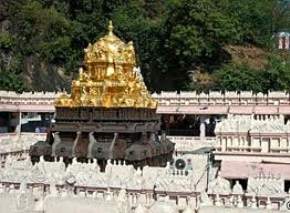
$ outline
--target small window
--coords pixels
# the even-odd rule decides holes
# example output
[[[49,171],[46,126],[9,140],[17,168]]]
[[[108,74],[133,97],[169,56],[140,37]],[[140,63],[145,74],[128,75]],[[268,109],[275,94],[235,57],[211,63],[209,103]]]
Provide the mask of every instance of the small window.
[[[232,190],[236,182],[239,182],[241,185],[243,190],[246,191],[247,189],[248,179],[231,179],[230,182]]]
[[[284,185],[284,190],[285,192],[289,192],[290,188],[290,180],[285,180]]]

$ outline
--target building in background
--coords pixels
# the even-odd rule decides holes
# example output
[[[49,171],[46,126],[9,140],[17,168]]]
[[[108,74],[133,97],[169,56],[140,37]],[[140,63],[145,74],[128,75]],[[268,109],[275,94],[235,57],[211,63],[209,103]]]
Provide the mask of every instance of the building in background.
[[[277,42],[277,46],[279,50],[289,50],[290,48],[290,33],[288,32],[280,32],[276,34]]]

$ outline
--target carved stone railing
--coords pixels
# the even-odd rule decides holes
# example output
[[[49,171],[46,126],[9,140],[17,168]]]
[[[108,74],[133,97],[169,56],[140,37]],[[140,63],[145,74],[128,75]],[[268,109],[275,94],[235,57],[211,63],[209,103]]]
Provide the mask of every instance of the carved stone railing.
[[[271,91],[266,94],[261,93],[255,94],[251,91],[247,91],[237,92],[227,91],[223,93],[216,91],[211,91],[208,93],[199,93],[199,94],[194,91],[190,92],[181,92],[180,93],[174,92],[161,92],[160,94],[154,93],[151,95],[158,101],[160,106],[170,106],[205,105],[213,106],[228,105],[239,105],[243,106],[260,105],[275,106],[282,105],[290,105],[290,97],[288,93],[281,91]],[[27,105],[31,104],[36,105],[42,105],[44,104],[53,105],[55,98],[61,94],[60,92],[56,93],[52,92],[25,92],[20,94],[12,91],[0,91],[0,104],[22,104]]]
[[[261,93],[255,94],[251,91],[233,92],[226,91],[225,93],[215,91],[211,91],[208,93],[199,93],[199,94],[194,91],[190,92],[179,92],[181,93],[173,92],[162,92],[159,94],[155,93],[151,95],[159,101],[159,105],[171,106],[178,105],[182,106],[183,105],[239,105],[271,105],[275,106],[280,105],[290,105],[290,97],[288,93],[281,91],[270,92],[266,94]]]
[[[283,195],[278,196],[273,194],[272,196],[270,195],[266,196],[260,195],[254,195],[249,193],[241,194],[231,194],[231,193],[226,195],[214,194],[210,194],[208,195],[210,203],[210,205],[205,205],[209,207],[214,206],[220,209],[221,212],[223,208],[231,209],[230,208],[248,209],[249,213],[252,210],[256,209],[256,210],[260,209],[268,212],[285,210],[284,211],[288,210],[287,208],[287,204],[289,201],[288,195],[286,193]]]
[[[290,138],[284,137],[283,137],[282,133],[281,135],[277,135],[273,134],[270,133],[266,135],[261,134],[260,133],[259,138],[255,138],[249,141],[246,136],[241,136],[244,134],[237,135],[237,133],[231,133],[233,134],[227,136],[225,135],[220,137],[218,136],[215,143],[215,147],[217,151],[226,152],[236,152],[259,153],[263,154],[267,153],[278,154],[278,153],[283,154],[290,154]]]
[[[205,147],[215,148],[216,153],[232,153],[233,155],[238,154],[251,154],[262,155],[285,156],[289,155],[288,157],[290,158],[290,143],[285,139],[269,141],[269,150],[264,151],[262,145],[259,141],[247,142],[247,136],[239,135],[240,139],[236,138],[238,137],[237,133],[233,132],[231,136],[225,137],[207,137],[203,140],[200,139],[200,137],[180,136],[167,136],[168,139],[175,143],[175,149],[177,152],[192,151]],[[290,141],[290,138],[287,140]]]
[[[61,94],[60,93],[48,92],[30,92],[18,93],[11,91],[0,91],[0,104],[53,104],[54,101],[56,97],[57,97]]]
[[[168,139],[175,143],[175,149],[177,152],[192,151],[205,147],[214,147],[216,139],[215,137],[207,137],[203,140],[200,139],[200,137],[182,136],[167,136]]]

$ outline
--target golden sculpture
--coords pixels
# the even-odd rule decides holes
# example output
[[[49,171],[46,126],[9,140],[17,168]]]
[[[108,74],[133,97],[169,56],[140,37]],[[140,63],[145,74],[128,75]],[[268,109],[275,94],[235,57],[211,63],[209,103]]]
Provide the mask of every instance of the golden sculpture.
[[[107,35],[101,38],[94,44],[89,44],[85,50],[84,65],[84,70],[80,67],[79,74],[79,78],[72,82],[71,96],[64,94],[57,99],[55,103],[56,107],[111,107],[116,108],[121,107],[132,108],[156,108],[156,101],[152,99],[144,83],[140,72],[135,68],[136,63],[134,47],[132,42],[127,43],[127,44],[120,40],[113,32],[113,26],[110,20]]]

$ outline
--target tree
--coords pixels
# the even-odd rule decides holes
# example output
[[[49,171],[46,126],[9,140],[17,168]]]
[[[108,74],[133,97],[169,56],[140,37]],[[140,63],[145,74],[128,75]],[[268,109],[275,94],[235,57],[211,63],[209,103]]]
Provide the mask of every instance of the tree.
[[[225,11],[237,20],[238,23],[237,28],[240,43],[244,43],[244,42],[258,45],[262,47],[272,47],[272,42],[273,34],[281,30],[286,29],[290,27],[290,5],[288,1],[284,0],[258,0],[260,1],[245,0],[241,1],[237,0],[225,0],[228,6]]]
[[[270,55],[268,59],[268,63],[264,69],[260,70],[256,70],[252,69],[245,65],[240,65],[230,64],[226,65],[214,73],[215,83],[214,89],[218,89],[234,91],[239,90],[239,91],[246,90],[250,90],[256,92],[266,92],[270,90],[290,91],[290,64],[288,58],[284,59],[276,55]]]
[[[250,80],[255,76],[244,69],[231,63],[231,56],[225,46],[234,44],[245,45],[252,44],[270,50],[273,34],[281,29],[289,27],[290,23],[289,19],[290,15],[289,4],[286,0],[261,0],[257,1],[247,0],[128,0],[81,0],[77,1],[57,0],[13,0],[9,1],[5,0],[1,5],[4,13],[0,15],[0,26],[3,19],[8,26],[6,34],[0,33],[0,65],[2,72],[12,71],[17,76],[30,71],[25,61],[33,61],[29,64],[38,64],[37,68],[48,72],[52,69],[65,70],[67,74],[77,71],[83,60],[83,50],[89,42],[93,42],[106,33],[108,20],[112,19],[115,26],[115,32],[118,36],[127,41],[133,40],[137,55],[138,64],[141,68],[146,83],[152,91],[169,90],[184,90],[192,88],[192,82],[191,73],[201,73],[202,85],[193,88],[204,89],[210,89],[214,78],[218,82],[216,72],[220,73],[223,68],[227,70],[237,68],[245,71],[244,78],[248,75]],[[14,62],[8,65],[13,67],[13,71],[5,65],[8,57]],[[237,84],[238,88],[244,86]],[[226,80],[221,76],[221,81]],[[265,84],[269,84],[266,80]]]
[[[25,88],[25,87],[20,76],[11,71],[8,71],[0,70],[0,90],[5,90],[12,91],[21,92],[26,89]]]
[[[209,71],[209,72],[220,64],[227,60],[228,55],[226,53],[223,48],[224,45],[234,40],[236,36],[236,22],[230,15],[224,12],[224,8],[220,5],[219,1],[205,0],[183,0],[181,1],[170,1],[167,5],[168,10],[166,15],[167,19],[164,26],[164,35],[165,41],[163,46],[165,50],[162,56],[166,59],[164,61],[167,65],[166,75],[173,79],[172,87],[179,89],[183,89],[190,80],[188,77],[189,71],[196,70],[197,67],[201,67]]]
[[[262,92],[263,90],[263,85],[261,77],[261,71],[259,71],[251,69],[245,65],[241,65],[229,64],[223,67],[217,71],[214,75],[216,82],[214,89],[218,90],[231,91],[247,91]]]
[[[42,59],[51,63],[60,64],[68,60],[71,50],[71,41],[70,34],[72,29],[70,21],[60,13],[52,6],[46,9],[40,2],[28,0],[26,1],[18,2],[11,6],[10,10],[13,15],[11,13],[12,27],[12,32],[16,35],[17,39],[16,39],[18,51],[21,51],[23,55],[31,55],[31,54],[40,56]]]
[[[269,58],[269,62],[265,69],[262,73],[262,81],[263,89],[264,91],[273,90],[290,91],[290,68],[289,57],[285,59],[275,55],[271,55]]]

